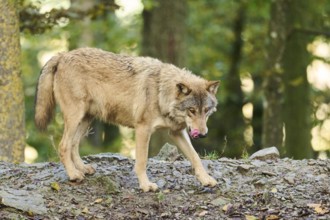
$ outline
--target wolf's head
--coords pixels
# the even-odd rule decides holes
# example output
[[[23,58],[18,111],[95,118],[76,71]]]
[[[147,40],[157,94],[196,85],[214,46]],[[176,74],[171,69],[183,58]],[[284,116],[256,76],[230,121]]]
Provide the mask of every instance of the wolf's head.
[[[206,124],[209,116],[216,111],[217,101],[215,95],[217,91],[219,85],[219,81],[206,81],[206,80],[201,83],[193,84],[189,84],[184,82],[176,84],[177,90],[177,107],[181,112],[184,116],[186,124],[188,128],[189,134],[193,139],[207,137],[208,129]]]

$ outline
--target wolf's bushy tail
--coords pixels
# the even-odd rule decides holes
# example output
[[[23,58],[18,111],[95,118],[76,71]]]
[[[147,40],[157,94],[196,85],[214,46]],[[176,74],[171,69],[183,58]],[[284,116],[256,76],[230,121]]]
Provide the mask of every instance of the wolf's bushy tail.
[[[54,75],[56,72],[59,61],[60,55],[57,55],[50,59],[45,65],[42,69],[39,78],[36,90],[35,101],[35,123],[36,127],[40,130],[45,130],[47,127],[53,116],[55,107],[55,99],[53,89]]]

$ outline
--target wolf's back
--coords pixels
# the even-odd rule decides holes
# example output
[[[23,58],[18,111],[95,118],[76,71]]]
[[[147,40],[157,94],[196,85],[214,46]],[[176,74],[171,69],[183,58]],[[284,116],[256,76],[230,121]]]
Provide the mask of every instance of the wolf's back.
[[[53,89],[54,75],[56,72],[59,61],[60,55],[57,55],[50,59],[45,65],[41,71],[38,82],[35,98],[35,124],[37,128],[44,131],[51,120],[54,113],[55,105],[55,101]]]

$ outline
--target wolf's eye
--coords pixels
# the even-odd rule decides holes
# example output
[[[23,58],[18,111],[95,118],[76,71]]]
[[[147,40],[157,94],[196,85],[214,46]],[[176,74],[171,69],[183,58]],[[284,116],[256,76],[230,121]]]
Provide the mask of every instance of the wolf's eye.
[[[210,109],[209,107],[206,107],[204,111],[206,112],[204,113],[208,113]]]
[[[196,111],[194,108],[190,108],[188,109],[191,114],[195,115]]]

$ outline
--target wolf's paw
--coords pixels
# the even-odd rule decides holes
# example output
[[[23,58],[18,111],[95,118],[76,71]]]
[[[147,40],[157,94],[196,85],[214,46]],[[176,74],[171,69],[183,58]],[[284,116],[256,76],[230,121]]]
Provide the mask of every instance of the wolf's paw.
[[[205,176],[199,176],[198,178],[204,187],[205,186],[214,187],[216,184],[217,186],[217,181],[212,177],[208,175],[203,175]]]
[[[148,181],[149,182],[142,183],[140,184],[140,188],[141,188],[143,192],[156,191],[158,188],[157,184],[153,183]]]
[[[83,169],[83,173],[89,175],[91,175],[95,173],[96,172],[95,168],[91,165],[84,165]]]
[[[85,176],[83,172],[77,170],[76,172],[69,174],[68,173],[70,181],[75,182],[81,182],[84,178]]]

